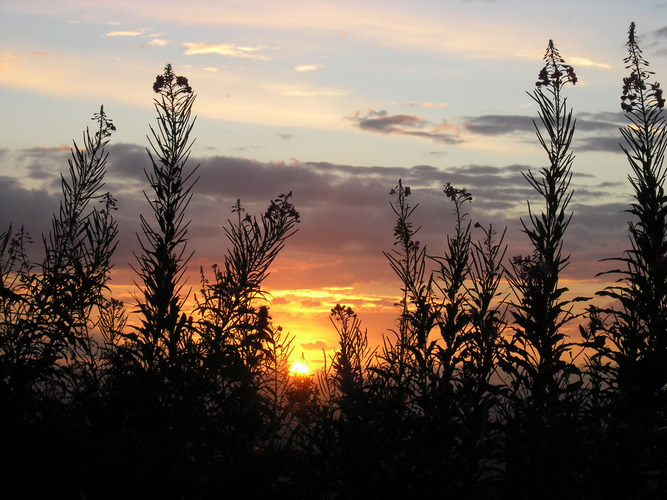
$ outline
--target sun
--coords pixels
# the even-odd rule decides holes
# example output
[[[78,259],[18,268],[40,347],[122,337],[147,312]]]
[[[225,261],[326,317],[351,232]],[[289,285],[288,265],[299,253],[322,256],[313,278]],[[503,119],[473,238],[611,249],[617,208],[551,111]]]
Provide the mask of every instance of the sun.
[[[303,376],[307,375],[310,371],[308,364],[303,356],[302,356],[301,360],[295,361],[292,364],[290,370],[290,374],[296,376]]]

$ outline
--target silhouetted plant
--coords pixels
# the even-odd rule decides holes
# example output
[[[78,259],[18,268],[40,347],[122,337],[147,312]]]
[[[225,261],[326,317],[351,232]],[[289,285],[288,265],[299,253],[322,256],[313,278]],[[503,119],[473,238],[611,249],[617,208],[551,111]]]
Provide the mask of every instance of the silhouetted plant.
[[[470,254],[469,279],[465,284],[465,303],[466,329],[462,336],[463,346],[459,355],[460,364],[456,373],[456,401],[460,414],[461,424],[459,434],[462,475],[469,496],[479,497],[492,496],[493,484],[502,474],[502,458],[499,449],[502,434],[496,423],[496,414],[503,401],[499,394],[498,381],[499,362],[503,353],[503,335],[507,325],[505,295],[499,289],[505,277],[503,262],[507,248],[503,244],[505,231],[498,237],[492,225],[487,229],[476,223],[474,227],[483,230],[483,239],[471,242],[472,248]]]
[[[361,321],[352,308],[337,304],[331,311],[329,318],[338,335],[339,344],[335,353],[326,362],[317,379],[318,405],[315,411],[316,418],[312,425],[306,443],[317,447],[319,469],[315,473],[325,495],[335,496],[342,495],[351,498],[363,498],[374,491],[374,481],[368,478],[369,467],[373,467],[381,453],[377,447],[382,435],[377,428],[378,416],[375,412],[371,377],[373,368],[375,351],[368,346],[367,331],[361,329]]]
[[[432,277],[426,275],[426,248],[413,238],[420,228],[413,228],[410,218],[417,206],[411,207],[407,199],[411,194],[411,188],[403,185],[400,179],[398,185],[389,193],[397,199],[391,205],[392,209],[397,217],[394,233],[395,238],[394,249],[390,252],[383,252],[401,283],[402,298],[398,304],[402,310],[398,323],[398,330],[394,332],[397,340],[393,343],[386,339],[380,356],[386,363],[375,368],[383,372],[382,377],[387,381],[392,381],[406,395],[416,396],[407,401],[411,406],[415,404],[420,395],[425,395],[429,377],[427,373],[432,372],[433,357],[430,355],[435,345],[429,342],[429,334],[435,325],[436,313],[434,309],[433,282]]]
[[[356,313],[350,308],[338,304],[331,310],[330,319],[338,334],[339,346],[332,360],[333,377],[337,398],[343,414],[361,404],[358,400],[362,395],[368,375],[367,371],[372,362],[375,350],[370,348],[368,344],[367,331],[361,331],[361,322]]]
[[[111,258],[116,245],[117,226],[112,214],[116,203],[109,193],[100,194],[106,169],[107,154],[104,149],[115,128],[102,109],[92,117],[99,127],[93,135],[87,128],[83,135],[83,148],[74,143],[69,164],[69,177],[61,176],[62,198],[59,211],[53,216],[51,233],[43,238],[45,257],[41,264],[32,263],[27,256],[27,245],[32,242],[23,228],[12,238],[11,228],[0,236],[0,374],[1,440],[4,444],[2,471],[12,480],[5,484],[6,494],[43,496],[42,485],[32,484],[27,464],[39,456],[44,456],[40,471],[52,494],[73,495],[83,479],[88,450],[81,441],[90,431],[89,400],[98,394],[102,377],[98,345],[93,333],[106,303],[103,295],[111,268]],[[57,447],[61,457],[55,461],[52,449]],[[95,201],[102,202],[102,208],[93,205]]]
[[[560,277],[570,258],[562,253],[564,237],[572,215],[566,213],[573,193],[570,189],[574,156],[570,149],[575,129],[575,121],[562,93],[565,84],[576,84],[577,78],[572,67],[566,64],[550,39],[544,59],[546,63],[539,75],[535,90],[529,94],[537,105],[541,128],[534,122],[538,141],[548,156],[549,165],[540,169],[540,177],[529,171],[523,176],[545,202],[544,210],[538,215],[528,203],[528,221],[521,219],[523,233],[528,237],[533,250],[531,255],[514,257],[507,277],[514,296],[511,305],[513,337],[506,345],[502,367],[509,377],[509,384],[505,392],[509,404],[507,408],[506,485],[510,489],[521,483],[529,496],[541,497],[571,494],[576,483],[576,469],[565,463],[581,441],[576,435],[580,407],[578,390],[582,384],[580,371],[574,364],[571,349],[574,344],[568,337],[565,326],[578,316],[572,312],[575,303],[584,298],[563,299],[568,289],[560,285]]]
[[[608,464],[614,470],[611,490],[629,495],[644,491],[662,491],[666,487],[667,461],[664,451],[665,386],[667,382],[667,197],[664,190],[665,180],[664,155],[667,144],[665,120],[663,111],[665,102],[660,84],[650,82],[651,72],[638,44],[634,24],[630,24],[627,44],[628,56],[623,60],[631,74],[623,80],[621,107],[630,123],[620,129],[624,142],[621,146],[631,167],[629,180],[634,192],[634,200],[627,211],[632,217],[628,224],[630,245],[624,256],[605,260],[616,261],[623,266],[601,274],[618,276],[617,284],[597,293],[614,301],[610,307],[592,307],[589,327],[580,330],[595,352],[590,358],[590,370],[597,383],[598,405],[602,406],[601,418],[611,441],[612,452]]]
[[[491,378],[497,370],[502,343],[502,335],[507,326],[505,302],[499,288],[505,276],[503,262],[507,248],[503,245],[505,230],[496,242],[497,234],[491,224],[487,230],[477,222],[474,227],[481,229],[485,235],[483,239],[472,243],[473,248],[470,255],[471,264],[469,272],[470,284],[466,285],[465,301],[468,328],[465,343],[461,357],[463,361],[461,375],[462,383],[470,385],[474,392],[480,396],[489,390]]]
[[[217,265],[213,266],[215,280],[212,284],[206,279],[202,270],[202,282],[201,297],[197,299],[199,312],[202,318],[202,339],[205,356],[212,358],[222,355],[231,348],[240,358],[245,367],[252,370],[259,368],[261,359],[270,354],[271,333],[268,318],[267,297],[262,288],[262,283],[268,275],[270,266],[284,246],[286,240],[296,232],[295,226],[299,221],[299,215],[290,200],[292,193],[274,199],[259,221],[248,214],[242,216],[245,211],[238,200],[233,210],[238,219],[234,224],[230,220],[224,232],[232,245],[224,260],[224,267],[221,271]]]
[[[442,341],[436,348],[438,363],[437,375],[440,380],[439,398],[451,398],[451,392],[454,388],[455,371],[460,362],[469,317],[465,310],[467,292],[465,283],[469,276],[469,265],[471,250],[471,222],[467,220],[469,215],[464,208],[465,204],[472,202],[472,195],[464,188],[456,188],[447,182],[443,191],[448,199],[454,203],[455,228],[453,237],[447,236],[447,246],[444,256],[431,257],[439,266],[438,278],[435,283],[442,296],[437,323]]]
[[[107,154],[104,149],[115,128],[102,109],[93,118],[99,127],[93,136],[87,128],[83,136],[83,149],[75,143],[69,163],[69,180],[61,176],[63,197],[58,214],[54,214],[51,233],[43,238],[45,254],[44,261],[38,266],[30,262],[26,254],[26,246],[31,241],[22,228],[15,238],[11,238],[11,228],[1,237],[2,323],[0,355],[7,370],[17,369],[24,373],[16,380],[7,372],[2,379],[11,387],[29,390],[54,391],[53,396],[67,396],[81,384],[84,376],[91,377],[90,383],[97,383],[97,345],[90,334],[95,324],[94,308],[103,306],[102,294],[109,278],[111,259],[116,244],[117,226],[111,212],[115,209],[115,201],[110,194],[99,194],[106,169]],[[90,204],[99,200],[105,205],[101,210]],[[40,377],[48,372],[55,376],[51,381]]]
[[[546,134],[535,124],[538,139],[549,160],[549,166],[540,169],[541,178],[529,171],[522,175],[545,201],[544,211],[539,214],[534,213],[529,202],[529,223],[522,219],[523,232],[527,235],[533,248],[533,254],[526,257],[517,256],[512,259],[511,272],[507,275],[517,300],[512,301],[515,334],[509,348],[509,363],[505,366],[512,378],[513,389],[541,415],[546,417],[550,404],[557,401],[572,381],[571,377],[576,374],[575,367],[564,358],[572,345],[568,340],[563,327],[574,318],[572,303],[581,299],[565,300],[561,297],[569,290],[559,285],[560,274],[569,262],[569,257],[562,254],[564,235],[572,216],[565,214],[573,193],[569,189],[572,174],[571,169],[574,156],[570,148],[575,129],[575,121],[562,93],[563,87],[569,83],[576,84],[577,78],[571,66],[566,64],[550,40],[545,56],[546,65],[541,71],[534,92],[529,94],[539,107],[539,117]]]
[[[270,266],[283,248],[287,239],[293,235],[300,220],[289,193],[275,198],[259,221],[245,212],[238,200],[232,211],[238,216],[235,222],[229,220],[225,232],[231,246],[225,256],[223,269],[214,264],[214,282],[207,281],[203,271],[201,292],[196,298],[199,316],[198,331],[200,338],[201,369],[209,387],[206,406],[221,417],[226,429],[233,429],[238,441],[244,440],[251,451],[255,447],[282,446],[289,435],[289,397],[294,384],[288,373],[292,339],[284,336],[280,327],[274,328],[271,321],[267,294],[262,288],[262,283],[268,275]]]
[[[196,97],[186,78],[174,74],[171,65],[167,65],[163,74],[157,77],[152,89],[160,96],[154,100],[158,124],[157,128],[150,127],[151,134],[148,138],[151,148],[147,150],[153,168],[145,173],[152,190],[152,195],[144,194],[155,216],[155,222],[151,224],[142,214],[141,223],[143,238],[138,236],[143,251],[137,258],[139,265],[137,272],[140,281],[141,295],[138,299],[141,326],[137,328],[138,362],[146,368],[153,369],[162,365],[175,366],[178,361],[179,352],[188,341],[191,334],[191,318],[182,312],[185,298],[182,294],[182,278],[190,255],[186,255],[188,221],[184,220],[186,208],[191,199],[192,177],[194,169],[188,172],[186,166],[192,144],[190,136],[195,120],[190,114]]]
[[[58,216],[54,216],[51,232],[45,242],[46,257],[42,268],[44,281],[41,285],[42,293],[47,300],[47,304],[41,304],[42,311],[53,315],[46,320],[55,328],[53,343],[57,343],[60,339],[67,341],[68,349],[62,360],[76,372],[74,379],[80,379],[84,374],[91,379],[87,382],[98,385],[98,343],[89,335],[106,304],[102,294],[110,277],[112,255],[115,249],[118,228],[111,211],[116,210],[114,198],[108,193],[100,194],[106,169],[108,153],[104,150],[115,127],[102,108],[93,118],[100,126],[93,137],[87,129],[84,135],[83,148],[79,148],[75,141],[69,166],[70,183],[61,175],[63,198]],[[102,210],[88,205],[96,200],[103,204]],[[80,385],[80,381],[73,381],[73,385]],[[93,314],[93,308],[98,308],[97,314]]]

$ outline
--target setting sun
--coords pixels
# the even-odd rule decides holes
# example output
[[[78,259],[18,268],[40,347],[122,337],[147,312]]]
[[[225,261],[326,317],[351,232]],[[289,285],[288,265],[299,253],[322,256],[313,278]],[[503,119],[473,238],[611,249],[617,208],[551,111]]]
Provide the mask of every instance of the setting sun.
[[[290,374],[296,376],[303,376],[309,374],[310,370],[307,362],[303,358],[298,361],[294,361],[290,369]]]

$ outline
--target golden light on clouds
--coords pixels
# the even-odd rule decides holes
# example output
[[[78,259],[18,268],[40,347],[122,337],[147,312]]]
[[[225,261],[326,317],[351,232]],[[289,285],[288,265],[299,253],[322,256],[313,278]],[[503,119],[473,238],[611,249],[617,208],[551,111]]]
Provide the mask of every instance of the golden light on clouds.
[[[601,69],[610,69],[613,67],[605,63],[601,63],[595,62],[589,59],[580,57],[569,57],[568,62],[574,66],[593,67]]]
[[[270,57],[257,53],[268,48],[264,46],[255,47],[243,46],[238,46],[232,43],[213,44],[197,42],[184,42],[182,45],[187,48],[185,52],[186,55],[197,55],[214,54],[236,58],[247,58],[261,60],[270,60]]]
[[[308,65],[299,65],[295,67],[294,66],[294,71],[299,72],[309,72],[316,71],[321,68],[325,66],[321,64],[310,64]]]
[[[444,102],[435,103],[433,102],[424,102],[410,101],[403,103],[408,106],[420,107],[428,109],[437,109],[442,108],[448,106],[448,103]],[[398,104],[398,102],[392,102],[392,104]]]
[[[114,32],[110,32],[105,35],[107,37],[133,37],[140,36],[142,32],[136,31],[112,31]]]
[[[162,47],[167,46],[170,42],[166,40],[157,38],[148,42],[149,45],[155,47]]]

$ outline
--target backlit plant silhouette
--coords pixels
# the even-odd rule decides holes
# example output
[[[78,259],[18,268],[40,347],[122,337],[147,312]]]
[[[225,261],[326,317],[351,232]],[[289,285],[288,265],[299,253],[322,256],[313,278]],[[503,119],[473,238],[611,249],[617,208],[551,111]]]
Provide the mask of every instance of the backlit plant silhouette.
[[[139,362],[147,368],[153,368],[164,365],[173,366],[177,363],[179,351],[190,335],[190,318],[182,312],[184,299],[181,280],[189,257],[186,252],[188,222],[184,218],[191,196],[193,170],[187,171],[186,166],[192,144],[190,136],[195,120],[190,113],[196,97],[186,78],[173,73],[171,65],[167,65],[163,74],[157,76],[153,89],[160,97],[153,102],[158,115],[156,128],[151,127],[150,143],[152,151],[147,150],[153,169],[145,171],[153,193],[145,194],[156,220],[152,223],[142,215],[141,221],[143,241],[140,237],[142,252],[137,258],[139,263],[138,274],[142,288],[138,306],[141,313],[141,325],[138,329]]]
[[[572,67],[566,64],[550,40],[545,56],[546,66],[541,70],[534,92],[529,94],[539,107],[538,112],[542,128],[535,124],[538,140],[548,157],[549,165],[541,169],[539,178],[531,170],[523,174],[530,185],[546,202],[543,211],[537,214],[528,203],[528,221],[521,219],[523,231],[528,237],[533,250],[532,256],[512,258],[511,272],[508,277],[516,298],[512,303],[515,335],[510,346],[508,363],[505,368],[511,376],[513,390],[541,415],[546,416],[567,388],[575,371],[574,366],[564,358],[571,346],[563,327],[574,318],[571,309],[572,301],[561,298],[568,290],[559,283],[560,274],[568,264],[569,257],[562,254],[564,235],[571,219],[567,211],[573,193],[569,188],[572,175],[571,169],[574,157],[570,148],[576,124],[562,91],[567,83],[576,84],[577,78]]]
[[[43,238],[45,257],[39,265],[30,261],[26,253],[31,240],[23,228],[14,237],[11,227],[0,235],[0,412],[0,428],[4,450],[1,466],[8,480],[4,486],[6,495],[42,496],[39,485],[21,481],[25,476],[25,463],[40,455],[49,456],[58,437],[87,432],[90,425],[87,403],[98,394],[103,376],[98,340],[93,337],[100,315],[106,311],[107,300],[103,297],[109,277],[118,228],[113,215],[116,200],[108,193],[101,194],[108,156],[105,148],[115,127],[101,107],[93,117],[98,127],[93,135],[88,128],[83,135],[83,148],[74,143],[69,162],[69,177],[61,176],[62,197],[59,211],[53,215],[51,232]],[[85,461],[89,450],[82,450],[79,442],[64,442],[58,447],[62,460],[41,469],[43,479],[55,489],[65,488],[70,479],[65,475],[66,468]]]
[[[624,140],[621,146],[631,168],[629,180],[634,192],[634,199],[627,211],[632,217],[628,224],[630,247],[623,256],[607,260],[617,262],[621,266],[604,274],[618,275],[617,284],[606,288],[597,295],[614,300],[610,307],[592,307],[589,329],[581,328],[582,333],[595,351],[590,360],[591,373],[599,383],[602,425],[606,428],[614,450],[606,462],[613,471],[609,491],[629,495],[642,491],[664,490],[667,484],[664,473],[666,460],[664,432],[655,432],[665,426],[665,387],[667,383],[667,246],[667,197],[665,193],[664,155],[667,142],[664,109],[665,100],[659,83],[649,81],[652,74],[638,44],[634,22],[628,32],[626,67],[631,74],[623,80],[621,108],[630,123],[619,130]]]

